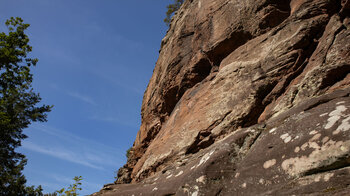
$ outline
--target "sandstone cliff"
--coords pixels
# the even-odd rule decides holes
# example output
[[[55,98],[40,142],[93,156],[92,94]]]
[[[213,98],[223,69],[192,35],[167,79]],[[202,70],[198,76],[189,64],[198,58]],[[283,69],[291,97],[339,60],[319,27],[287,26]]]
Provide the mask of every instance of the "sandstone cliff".
[[[170,28],[162,41],[159,58],[144,96],[142,107],[142,123],[127,163],[124,167],[119,170],[117,184],[107,186],[96,195],[263,195],[337,194],[342,195],[350,191],[350,0],[344,0],[244,0],[186,0],[173,18]]]

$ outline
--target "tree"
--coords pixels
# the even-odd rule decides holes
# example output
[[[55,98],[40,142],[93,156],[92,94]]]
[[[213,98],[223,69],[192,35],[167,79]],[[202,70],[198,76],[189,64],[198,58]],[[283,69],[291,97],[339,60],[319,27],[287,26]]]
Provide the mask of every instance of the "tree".
[[[17,147],[21,146],[21,141],[28,137],[23,133],[23,129],[27,128],[31,123],[37,121],[44,122],[47,118],[47,112],[51,111],[52,106],[44,105],[39,107],[35,106],[41,101],[41,97],[33,91],[32,84],[33,76],[29,69],[37,65],[38,59],[27,57],[28,53],[32,51],[32,47],[29,44],[29,38],[24,32],[29,26],[29,24],[24,24],[21,18],[11,18],[5,23],[8,30],[7,34],[4,32],[0,33],[0,195],[35,195],[39,194],[41,187],[37,189],[25,186],[26,180],[22,172],[27,161],[24,155],[15,151]]]
[[[165,17],[164,21],[169,27],[171,20],[171,19],[174,13],[180,8],[184,1],[185,0],[174,0],[174,3],[167,6],[166,19]]]

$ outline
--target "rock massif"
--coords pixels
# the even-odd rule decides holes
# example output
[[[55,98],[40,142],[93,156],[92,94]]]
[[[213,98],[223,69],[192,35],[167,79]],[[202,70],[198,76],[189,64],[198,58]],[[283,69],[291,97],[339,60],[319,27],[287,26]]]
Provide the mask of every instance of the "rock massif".
[[[94,195],[298,195],[302,194],[321,195],[342,195],[350,191],[350,0],[288,0],[284,1],[272,0],[186,0],[173,18],[169,31],[161,43],[160,55],[153,74],[144,96],[142,107],[142,123],[126,165],[118,171],[118,179],[114,185],[108,185]]]

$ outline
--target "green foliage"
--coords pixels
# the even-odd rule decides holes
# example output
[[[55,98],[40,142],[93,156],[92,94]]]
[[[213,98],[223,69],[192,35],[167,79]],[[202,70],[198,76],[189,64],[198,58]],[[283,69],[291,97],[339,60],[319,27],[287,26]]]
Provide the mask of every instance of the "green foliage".
[[[166,19],[165,17],[164,21],[169,27],[171,20],[171,19],[174,13],[180,8],[184,1],[185,0],[174,0],[174,3],[167,6]]]
[[[67,189],[63,188],[61,190],[54,192],[59,194],[59,196],[75,196],[80,195],[77,192],[78,190],[82,190],[82,188],[80,188],[80,187],[82,183],[80,181],[82,180],[82,176],[76,176],[72,179],[76,182],[74,184],[70,185]]]
[[[130,150],[131,152],[132,148],[131,146],[126,152],[126,155],[127,159],[128,159],[130,155]]]
[[[15,151],[17,147],[21,146],[21,141],[27,137],[23,132],[23,129],[28,127],[32,122],[39,121],[41,122],[46,121],[47,116],[46,113],[50,111],[52,107],[46,105],[39,107],[35,106],[41,101],[39,94],[33,92],[31,85],[33,77],[29,69],[37,64],[38,59],[27,57],[27,54],[33,50],[29,43],[29,38],[24,32],[29,26],[29,24],[24,24],[22,18],[12,18],[6,21],[6,25],[8,30],[7,35],[4,31],[0,33],[0,131],[0,195],[39,195],[41,188],[25,187],[26,180],[22,173],[23,168],[26,164],[25,156]]]
[[[26,187],[26,195],[29,196],[43,196],[42,190],[43,191],[42,187],[39,185],[36,189],[34,186]]]
[[[49,193],[43,195],[45,196],[57,196],[57,195],[56,191],[55,193]]]

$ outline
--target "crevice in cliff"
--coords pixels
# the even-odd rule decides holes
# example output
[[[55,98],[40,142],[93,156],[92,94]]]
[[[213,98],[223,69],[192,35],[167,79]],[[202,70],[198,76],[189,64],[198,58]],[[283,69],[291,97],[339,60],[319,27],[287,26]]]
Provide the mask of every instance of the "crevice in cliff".
[[[182,79],[180,84],[169,89],[165,91],[163,96],[165,101],[163,106],[162,104],[162,108],[161,113],[166,115],[170,115],[178,102],[182,97],[186,91],[202,81],[211,73],[212,67],[211,63],[210,62],[207,58],[203,57],[188,70],[187,70]],[[164,119],[160,121],[164,122]]]
[[[212,67],[211,63],[210,62],[207,58],[201,58],[185,75],[183,80],[181,82],[179,90],[177,93],[178,100],[180,100],[183,95],[187,90],[191,88],[197,84],[201,82],[211,73]],[[174,107],[176,105],[175,103]]]
[[[213,48],[209,51],[205,52],[210,60],[213,64],[215,66],[219,66],[221,61],[236,49],[240,46],[244,44],[249,40],[253,38],[253,37],[250,32],[248,32],[242,29],[235,31],[231,34],[224,40],[219,43]]]
[[[248,127],[258,123],[258,119],[263,112],[267,104],[266,101],[264,104],[264,98],[266,98],[272,91],[277,83],[277,81],[273,81],[261,86],[260,85],[256,92],[255,99],[255,103],[252,105],[256,106],[252,108],[251,109],[247,115],[242,119],[241,126],[244,127]]]
[[[264,30],[275,27],[280,24],[290,16],[291,9],[290,8],[290,1],[277,1],[273,0],[271,1],[267,1],[260,7],[259,7],[257,11],[262,11],[266,14],[263,17],[264,20],[259,24],[259,29]]]
[[[241,160],[246,156],[248,152],[257,141],[260,137],[263,129],[260,129],[256,127],[254,128],[250,128],[254,130],[255,131],[251,131],[247,132],[249,129],[243,134],[235,140],[235,141],[232,145],[232,151],[229,156],[231,160],[229,161],[232,163],[237,163]]]
[[[348,74],[349,72],[350,74],[350,65],[348,64],[343,64],[345,65],[341,65],[331,70],[330,70],[326,73],[325,77],[322,81],[320,87],[320,89],[324,89],[329,88],[338,82],[339,82],[345,79]]]
[[[343,20],[346,16],[350,16],[350,1],[348,0],[341,0],[341,8],[339,13],[342,19]]]
[[[212,133],[211,135],[211,131],[223,121],[231,112],[228,112],[221,118],[213,122],[207,129],[199,131],[194,141],[187,149],[185,153],[186,154],[193,154],[197,152],[202,149],[204,149],[208,147],[215,142],[216,137],[213,137]]]
[[[177,194],[175,193],[170,193],[168,194],[163,195],[165,196],[175,196]]]

